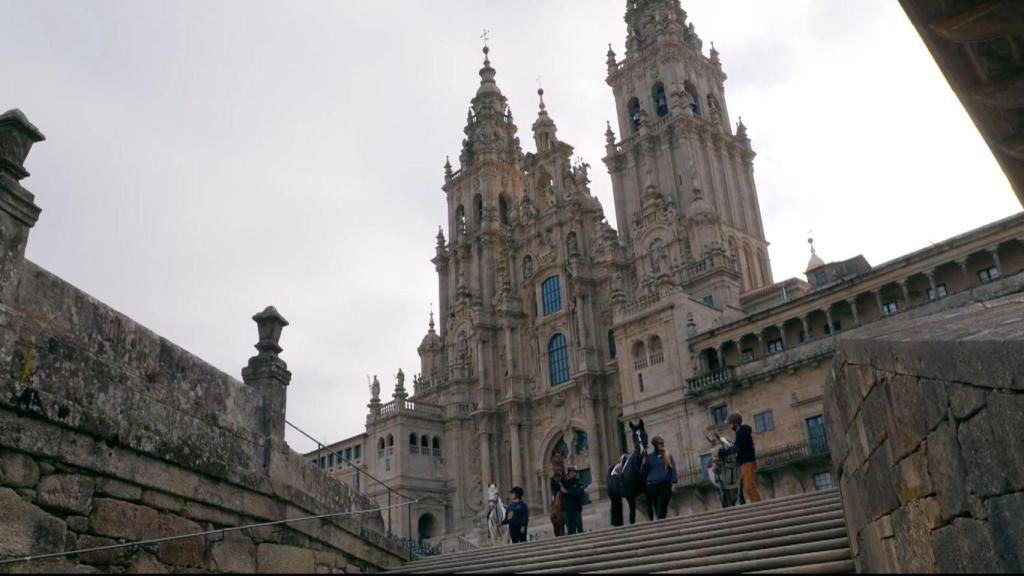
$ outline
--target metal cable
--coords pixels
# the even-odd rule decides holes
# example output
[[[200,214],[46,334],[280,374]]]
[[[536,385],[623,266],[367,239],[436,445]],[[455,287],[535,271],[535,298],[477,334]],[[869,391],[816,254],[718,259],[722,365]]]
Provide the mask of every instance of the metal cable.
[[[310,520],[324,519],[351,515],[375,513],[418,503],[418,500],[370,510],[342,512],[311,516],[252,524],[181,535],[164,537],[147,540],[110,545],[78,550],[67,551],[0,560],[0,565],[2,565],[76,555],[122,548],[150,545],[170,541],[211,535],[253,528],[257,528]]]

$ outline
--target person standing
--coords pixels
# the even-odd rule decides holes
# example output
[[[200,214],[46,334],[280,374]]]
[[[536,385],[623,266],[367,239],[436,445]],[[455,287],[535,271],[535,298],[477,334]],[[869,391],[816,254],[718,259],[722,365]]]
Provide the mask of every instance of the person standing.
[[[578,471],[575,465],[569,465],[566,478],[562,481],[560,489],[561,499],[561,508],[567,532],[570,535],[583,532],[582,517],[582,505],[586,490],[578,478]]]
[[[759,502],[761,498],[758,492],[756,454],[750,425],[744,425],[742,417],[739,413],[735,412],[728,415],[726,421],[736,433],[734,447],[725,453],[735,452],[737,464],[740,468],[741,484],[741,499],[749,503]]]
[[[529,519],[529,511],[527,503],[522,500],[523,494],[523,490],[520,486],[515,486],[510,490],[511,498],[511,502],[507,508],[506,517],[503,523],[509,526],[509,531],[512,543],[526,542]]]
[[[665,440],[659,436],[655,436],[652,440],[653,451],[647,458],[643,465],[643,473],[646,478],[646,493],[649,515],[652,520],[666,519],[668,506],[672,493],[672,485],[678,482],[677,472],[674,459],[665,447]]]

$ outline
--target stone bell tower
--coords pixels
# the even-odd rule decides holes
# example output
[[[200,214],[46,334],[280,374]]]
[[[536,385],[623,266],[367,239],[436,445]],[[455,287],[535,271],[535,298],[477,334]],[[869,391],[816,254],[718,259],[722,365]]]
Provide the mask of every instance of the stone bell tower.
[[[726,279],[700,289],[722,297],[772,284],[772,276],[753,175],[754,154],[741,121],[733,134],[724,89],[725,76],[718,53],[712,45],[709,56],[703,56],[703,44],[678,0],[628,0],[625,18],[628,30],[625,59],[619,61],[609,46],[607,81],[615,95],[620,142],[608,126],[605,162],[612,177],[618,228],[624,242],[630,247],[640,284],[670,282],[685,286],[715,266],[734,269],[736,289],[728,289]],[[693,202],[702,204],[690,211]]]

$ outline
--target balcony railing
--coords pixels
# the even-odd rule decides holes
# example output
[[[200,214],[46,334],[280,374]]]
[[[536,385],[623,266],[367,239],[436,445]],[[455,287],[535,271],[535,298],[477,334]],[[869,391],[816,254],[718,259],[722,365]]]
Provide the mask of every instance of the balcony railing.
[[[734,378],[733,370],[728,367],[724,367],[687,380],[687,394],[691,396],[697,396],[710,391],[720,389],[733,382]]]
[[[653,307],[660,301],[660,295],[656,293],[652,293],[641,297],[627,304],[624,309],[625,314],[628,315]]]
[[[379,414],[383,416],[392,414],[400,411],[415,412],[428,415],[439,416],[443,416],[443,407],[435,405],[407,400],[395,400],[381,406]]]
[[[758,450],[757,457],[758,469],[762,471],[781,468],[802,461],[830,455],[826,439],[822,437],[811,440],[806,440],[774,447],[764,450]]]

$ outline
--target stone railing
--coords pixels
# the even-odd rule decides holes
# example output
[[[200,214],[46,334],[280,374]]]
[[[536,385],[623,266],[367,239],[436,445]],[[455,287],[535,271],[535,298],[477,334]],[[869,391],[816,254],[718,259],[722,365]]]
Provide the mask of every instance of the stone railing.
[[[836,345],[835,336],[830,336],[823,339],[809,342],[790,349],[785,349],[762,358],[754,359],[734,368],[734,374],[737,379],[743,380],[764,376],[787,369],[793,366],[816,361],[826,360],[833,355]]]
[[[629,315],[645,310],[654,306],[660,302],[660,295],[656,292],[640,297],[631,302],[627,303],[624,308],[624,314]]]
[[[434,416],[443,416],[443,408],[436,405],[429,404],[407,400],[395,400],[381,406],[380,411],[381,417],[402,411],[411,412]]]
[[[723,388],[734,381],[734,374],[732,368],[726,367],[695,377],[687,379],[687,395],[692,396],[698,396],[706,392]]]
[[[662,363],[664,360],[664,351],[654,352],[654,353],[650,354],[650,365],[656,365]]]
[[[827,442],[824,437],[819,439],[796,442],[757,451],[758,470],[763,471],[781,468],[796,462],[802,461],[812,458],[829,457],[829,450]]]

